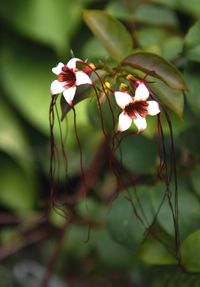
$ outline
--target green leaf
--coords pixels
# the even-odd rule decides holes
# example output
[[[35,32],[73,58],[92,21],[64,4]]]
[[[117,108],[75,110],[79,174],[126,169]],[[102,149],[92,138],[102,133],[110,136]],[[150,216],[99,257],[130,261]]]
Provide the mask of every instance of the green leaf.
[[[128,199],[126,198],[127,194],[125,194],[118,196],[118,197],[114,202],[108,216],[108,229],[113,239],[117,242],[131,249],[131,250],[135,250],[143,240],[144,236],[145,229],[141,222],[140,222],[135,214],[132,206]]]
[[[185,37],[184,42],[184,49],[186,57],[190,60],[200,62],[200,40],[199,36],[200,32],[200,18],[189,30]]]
[[[171,87],[171,88],[183,90],[187,90],[184,80],[181,74],[177,68],[161,57],[157,55],[151,53],[143,52],[137,52],[127,57],[122,63],[123,65],[127,65],[140,70],[153,76],[161,80]]]
[[[186,130],[184,130],[184,131],[180,133],[179,138],[181,147],[184,148],[192,154],[195,155],[199,155],[200,153],[200,136],[199,138],[200,133],[200,129],[199,124],[196,124],[191,126]]]
[[[161,81],[157,79],[154,79],[151,84],[150,82],[148,85],[152,91],[158,98],[158,99],[170,109],[174,112],[180,117],[182,116],[184,108],[184,100],[183,91],[179,89],[173,89]]]
[[[172,236],[174,235],[174,226],[172,214],[167,198],[165,194],[166,188],[164,184],[159,183],[152,187],[151,192],[151,200],[154,212],[155,215],[159,210],[159,212],[157,216],[157,221],[160,226],[169,234]]]
[[[191,273],[180,270],[180,267],[168,268],[156,267],[155,266],[153,274],[151,271],[150,276],[150,278],[148,282],[148,286],[159,287],[199,287],[200,278],[200,274],[191,274]],[[149,283],[150,280],[150,285]]]
[[[142,261],[148,264],[157,265],[170,265],[177,264],[177,262],[175,258],[167,248],[164,244],[161,243],[161,241],[157,240],[151,236],[152,237],[148,236],[148,237],[144,243],[142,245],[139,251],[140,259],[141,257]]]
[[[140,135],[131,135],[129,136],[124,138],[122,142],[121,141],[120,149],[117,153],[118,159],[122,154],[122,162],[125,167],[129,170],[136,173],[141,174],[151,173],[155,170],[157,154],[156,145],[154,141],[146,138]]]
[[[105,11],[114,17],[119,18],[117,19],[129,20],[133,19],[132,10],[127,10],[126,7],[123,2],[117,1],[113,1],[109,2],[108,0],[108,2],[105,9],[107,10]]]
[[[123,246],[118,244],[112,240],[107,231],[108,230],[100,229],[96,229],[92,231],[90,242],[91,241],[97,254],[100,261],[103,265],[104,267],[106,266],[114,268],[127,268],[129,264],[131,261],[131,255],[128,249]]]
[[[149,46],[156,45],[158,48],[165,40],[166,42],[167,35],[166,31],[159,28],[155,26],[143,26],[145,27],[141,27],[141,29],[137,30],[135,34],[136,35],[136,39],[138,43],[141,48],[148,48]]]
[[[24,170],[28,171],[32,170],[33,166],[33,160],[31,156],[31,152],[29,147],[23,130],[18,119],[15,114],[11,111],[9,107],[3,99],[1,96],[0,103],[0,112],[1,116],[0,127],[0,149],[5,152],[16,160],[18,164],[20,164],[24,169]]]
[[[175,59],[179,57],[182,51],[183,47],[183,39],[181,37],[177,36],[174,36],[166,39],[161,44],[161,52],[163,57],[169,61],[175,60]]]
[[[152,2],[160,4],[158,5],[163,5],[167,7],[174,8],[176,7],[176,0],[153,0]]]
[[[90,239],[86,244],[86,242],[88,238],[88,227],[83,225],[81,226],[80,226],[76,224],[72,224],[74,225],[70,225],[67,231],[66,236],[66,240],[64,240],[64,242],[63,251],[66,252],[74,258],[79,260],[89,255],[91,248],[91,243]]]
[[[154,214],[151,203],[150,198],[150,187],[143,185],[130,189],[126,192],[121,193],[113,203],[108,215],[108,228],[111,235],[114,240],[119,243],[133,250],[137,249],[140,244],[144,238],[145,232],[152,222],[154,218]]]
[[[187,270],[191,272],[200,272],[200,255],[199,257],[200,251],[200,230],[197,231],[189,235],[183,242],[181,246],[181,253],[182,263],[186,269]]]
[[[58,228],[62,228],[64,225],[66,221],[67,209],[64,209],[64,206],[62,209],[58,207],[59,208],[54,207],[51,211],[50,209],[49,218],[49,220],[52,225]]]
[[[86,85],[82,85],[79,87],[77,87],[76,93],[73,101],[74,105],[76,105],[80,102],[91,97],[96,97],[96,93],[95,93],[93,88],[91,88],[91,85],[84,84]],[[61,96],[60,103],[61,107],[61,111],[62,115],[61,116],[61,120],[63,120],[68,112],[72,109],[71,108],[64,98],[65,97]],[[99,81],[99,78],[101,78],[106,75],[104,70],[97,70],[98,76],[94,73],[91,74],[90,77],[93,83],[93,84],[97,85]]]
[[[191,1],[185,0],[175,0],[176,4],[176,8],[180,10],[180,11],[184,11],[185,13],[195,15],[193,16],[199,17],[200,15],[200,9],[199,0],[189,0]]]
[[[64,54],[69,47],[69,39],[75,32],[81,20],[81,14],[83,6],[80,1],[76,0],[70,1],[72,0],[41,0],[19,0],[17,1],[8,0],[4,1],[1,1],[0,7],[2,16],[16,29],[25,35],[29,37],[42,43],[50,45],[60,51]]]
[[[85,10],[83,14],[84,20],[90,29],[101,43],[106,49],[112,58],[117,61],[120,61],[130,54],[132,50],[132,40],[130,35],[124,26],[117,20],[106,12],[97,10]]]
[[[83,198],[85,199],[79,199],[79,200],[76,205],[76,210],[78,215],[79,214],[81,218],[96,220],[98,222],[104,222],[106,211],[105,206],[104,206],[97,201],[91,198],[86,198],[88,199]]]
[[[100,262],[104,266],[119,267],[124,268],[122,267],[127,266],[130,260],[130,253],[127,249],[113,241],[108,234],[107,230],[103,229],[92,228],[91,232],[88,234],[89,230],[87,226],[79,226],[74,224],[69,227],[66,235],[66,239],[64,242],[64,251],[75,258],[81,259],[86,257],[94,251],[95,256]],[[89,240],[87,239],[89,234]]]
[[[183,181],[183,179],[179,178],[178,192],[179,220],[180,234],[181,238],[186,237],[190,233],[194,231],[199,227],[200,217],[200,205],[196,197],[192,192],[188,183]],[[160,210],[157,218],[158,222],[166,232],[173,236],[174,234],[174,226],[172,214],[167,196],[165,199]],[[155,213],[157,211],[162,201],[166,191],[166,188],[164,184],[158,184],[152,188],[151,193],[151,198]],[[170,188],[172,193],[171,197],[172,203],[174,199],[174,190],[173,185]]]
[[[20,214],[26,214],[34,209],[36,201],[37,195],[37,190],[35,178],[32,174],[26,173],[21,169],[7,157],[2,159],[2,155],[1,154],[0,177],[0,202],[7,208],[9,208]]]
[[[142,5],[138,5],[138,6],[135,10],[134,15],[134,19],[136,22],[154,25],[162,25],[172,27],[177,27],[178,25],[178,23],[176,15],[172,10],[162,7],[157,6],[150,4],[146,4]]]
[[[81,52],[82,58],[85,59],[89,58],[90,60],[93,59],[98,61],[100,59],[109,57],[108,56],[108,54],[106,50],[103,46],[99,45],[99,41],[94,37],[93,37],[87,41],[84,45]]]
[[[197,195],[200,197],[200,188],[199,190],[200,184],[200,167],[199,165],[197,166],[192,170],[191,179],[193,187]]]
[[[178,10],[178,11],[182,12],[182,11],[187,14],[191,14],[194,16],[200,16],[200,9],[199,0],[189,0],[191,1],[185,0],[153,0],[153,2],[157,3],[160,5],[162,4],[170,8]]]
[[[188,51],[187,50],[186,56],[189,60],[193,61],[200,62],[200,44],[198,45],[197,45],[193,48]]]
[[[102,130],[102,118],[103,120],[103,126],[105,131],[108,131],[113,132],[113,131],[116,127],[118,120],[118,107],[116,106],[116,102],[114,96],[109,93],[106,94],[109,98],[109,102],[106,96],[104,95],[102,96],[101,103],[101,107],[100,109],[96,99],[91,102],[88,106],[88,116],[91,123],[94,127],[100,129],[98,130]]]
[[[53,76],[51,69],[53,64],[52,57],[41,50],[38,59],[38,50],[33,51],[33,49],[30,45],[23,46],[23,43],[18,43],[16,40],[14,44],[9,43],[5,44],[2,50],[0,62],[1,63],[0,68],[2,77],[2,83],[7,95],[9,99],[30,123],[41,131],[49,135],[48,111],[51,99],[50,92],[50,86]]]
[[[200,87],[200,83],[199,79],[200,75],[200,69],[199,64],[195,63],[189,63],[185,66],[184,75],[185,79],[186,79],[189,90],[186,94],[186,98],[189,104],[191,109],[198,118],[200,117],[200,98],[199,93]]]
[[[75,105],[84,100],[87,99],[90,94],[89,92],[90,90],[90,85],[85,85],[77,88],[75,96],[73,101],[74,105]],[[66,101],[64,97],[61,95],[60,103],[61,109],[61,120],[63,120],[68,112],[72,110],[70,106]]]

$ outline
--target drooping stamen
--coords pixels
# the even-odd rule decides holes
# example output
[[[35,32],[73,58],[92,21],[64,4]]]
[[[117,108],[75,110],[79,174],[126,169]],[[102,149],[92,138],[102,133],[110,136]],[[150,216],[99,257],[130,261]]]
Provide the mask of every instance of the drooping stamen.
[[[115,121],[114,114],[109,96],[107,92],[104,84],[101,78],[95,69],[92,68],[91,64],[87,64],[86,62],[81,63],[83,64],[92,72],[96,75],[101,84],[102,88],[103,91],[105,95],[108,102],[108,103],[112,116],[113,130],[115,126]],[[101,120],[102,125],[102,129],[105,136],[107,137],[107,135],[105,131],[103,120],[103,116],[101,106],[99,97],[98,92],[94,84],[92,84],[92,86],[94,90],[97,97],[98,107],[99,107]],[[111,92],[113,92],[112,90]]]
[[[127,114],[131,119],[135,119],[137,118],[137,114],[138,114],[142,117],[146,117],[146,116],[148,113],[148,103],[145,101],[136,101],[134,102],[133,102],[126,106],[125,109],[124,109]]]

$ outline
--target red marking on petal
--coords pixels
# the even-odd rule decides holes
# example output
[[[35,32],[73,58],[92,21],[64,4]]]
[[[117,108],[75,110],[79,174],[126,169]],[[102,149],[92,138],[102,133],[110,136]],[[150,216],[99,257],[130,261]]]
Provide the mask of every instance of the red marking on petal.
[[[65,65],[62,69],[63,72],[58,75],[58,80],[59,82],[63,82],[64,84],[64,88],[66,88],[66,89],[74,86],[76,82],[76,76],[74,71],[70,69]]]
[[[148,103],[145,101],[135,101],[126,106],[124,110],[130,118],[134,119],[133,120],[137,118],[137,114],[138,114],[142,117],[146,117],[148,113]]]

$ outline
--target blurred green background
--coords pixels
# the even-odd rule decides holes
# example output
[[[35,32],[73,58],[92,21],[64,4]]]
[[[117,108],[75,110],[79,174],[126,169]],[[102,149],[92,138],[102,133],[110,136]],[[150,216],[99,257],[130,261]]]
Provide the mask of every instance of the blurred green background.
[[[180,188],[180,219],[181,239],[184,243],[182,255],[190,273],[181,273],[177,267],[173,266],[174,260],[157,244],[149,242],[139,250],[135,247],[140,241],[140,225],[133,222],[127,226],[124,222],[130,218],[131,210],[127,209],[127,204],[121,196],[110,207],[103,201],[109,194],[115,183],[113,176],[109,171],[105,171],[102,177],[98,179],[93,190],[94,196],[89,196],[88,203],[91,214],[87,214],[84,202],[80,202],[77,207],[78,212],[84,218],[88,216],[102,223],[101,228],[93,228],[89,241],[85,244],[88,234],[88,224],[73,224],[67,230],[62,250],[55,262],[54,272],[58,277],[51,276],[52,286],[187,286],[199,286],[200,261],[196,258],[199,251],[200,233],[200,211],[199,207],[200,185],[200,128],[199,124],[200,106],[200,37],[200,6],[198,0],[154,0],[150,1],[56,0],[0,0],[1,30],[0,67],[1,74],[0,121],[0,268],[1,286],[37,286],[55,246],[55,235],[59,233],[64,223],[64,218],[54,211],[48,212],[48,203],[50,194],[49,181],[49,123],[50,85],[54,77],[51,70],[59,61],[66,63],[73,52],[75,56],[92,61],[107,59],[109,55],[84,24],[82,14],[84,9],[98,9],[106,11],[124,23],[132,33],[136,46],[146,51],[155,53],[172,62],[183,72],[189,92],[185,94],[185,103],[184,116],[181,118],[171,113],[174,130]],[[137,174],[151,176],[156,170],[157,157],[155,147],[155,122],[149,120],[149,128],[144,135],[123,144],[122,149],[130,152],[131,156],[125,156],[124,161],[125,168]],[[86,160],[90,161],[101,142],[103,136],[95,126],[94,114],[91,110],[93,106],[86,100],[77,105],[77,122]],[[71,164],[69,174],[75,182],[80,175],[80,155],[75,136],[71,136],[67,144]],[[160,226],[171,236],[173,232],[168,208],[163,207],[159,221]],[[138,186],[145,207],[148,213],[148,203],[152,200],[146,197],[146,187]],[[154,205],[158,198],[156,194],[160,187],[156,185],[152,190]],[[69,120],[68,128],[73,130],[73,122]],[[28,271],[32,274],[32,279],[27,275]],[[54,135],[58,135],[57,125]]]

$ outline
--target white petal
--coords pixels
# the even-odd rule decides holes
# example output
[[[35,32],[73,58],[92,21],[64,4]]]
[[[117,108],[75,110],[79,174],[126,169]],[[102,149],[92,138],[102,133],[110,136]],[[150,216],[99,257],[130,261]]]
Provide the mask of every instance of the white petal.
[[[128,93],[120,92],[116,92],[114,93],[116,101],[118,105],[121,109],[124,109],[126,105],[127,106],[132,100],[132,98]]]
[[[137,118],[133,120],[135,124],[136,125],[139,132],[141,132],[145,130],[147,126],[147,123],[145,118],[140,116],[141,115],[137,115]]]
[[[52,68],[52,72],[57,75],[59,75],[62,71],[62,67],[64,67],[64,64],[60,62],[59,63],[56,67]]]
[[[146,101],[149,96],[149,92],[145,84],[144,83],[140,83],[136,89],[135,92],[135,100],[138,101]]]
[[[123,112],[119,115],[118,130],[118,131],[122,131],[121,132],[126,130],[131,126],[132,120],[125,112]]]
[[[75,69],[76,67],[76,62],[78,61],[82,62],[82,60],[78,58],[73,58],[69,60],[67,64],[67,67],[71,69]]]
[[[54,80],[51,85],[50,90],[53,95],[58,94],[64,91],[65,89],[63,86],[63,84],[57,80]]]
[[[156,101],[149,101],[147,102],[148,104],[148,109],[147,107],[148,113],[149,115],[154,116],[158,114],[160,112],[159,105]]]
[[[77,71],[76,73],[75,71],[76,77],[76,85],[78,86],[84,84],[92,84],[92,82],[88,75],[85,73],[81,71]]]
[[[76,89],[75,85],[74,87],[69,88],[64,91],[63,94],[64,97],[68,104],[71,106],[73,101],[76,90]]]

